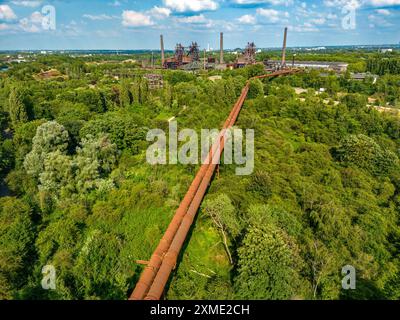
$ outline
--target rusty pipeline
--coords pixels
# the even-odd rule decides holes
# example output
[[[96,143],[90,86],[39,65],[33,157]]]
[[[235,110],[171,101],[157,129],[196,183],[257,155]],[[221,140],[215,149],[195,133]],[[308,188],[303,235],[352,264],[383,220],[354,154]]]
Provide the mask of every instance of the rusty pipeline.
[[[160,299],[170,275],[176,264],[179,254],[199,208],[214,174],[217,165],[220,161],[220,158],[224,148],[226,130],[230,128],[235,124],[250,88],[250,78],[247,82],[224,124],[223,128],[216,141],[212,146],[207,156],[206,161],[200,168],[168,227],[164,235],[150,259],[129,299],[132,300],[140,300],[145,299],[149,300]],[[260,79],[295,73],[299,70],[281,70],[276,72],[260,76],[253,77],[252,79]]]
[[[145,268],[130,297],[129,300],[142,300],[147,293],[158,271],[166,252],[169,248],[187,210],[196,193],[199,186],[210,164],[213,163],[213,154],[215,154],[219,145],[219,143],[214,143],[208,154],[205,162],[201,167],[194,179],[185,196],[181,203],[155,251],[154,251],[149,262]],[[237,109],[239,100],[238,100],[227,119],[223,127],[224,129],[230,126],[232,122],[236,122],[233,119]],[[217,138],[217,142],[221,137],[221,132]]]

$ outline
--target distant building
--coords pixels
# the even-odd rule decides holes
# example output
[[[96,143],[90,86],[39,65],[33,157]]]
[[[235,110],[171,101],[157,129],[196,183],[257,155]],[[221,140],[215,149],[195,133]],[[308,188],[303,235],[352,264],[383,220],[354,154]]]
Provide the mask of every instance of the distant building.
[[[216,64],[215,67],[216,70],[226,70],[228,66],[227,64]]]
[[[373,83],[374,85],[377,81],[379,77],[378,75],[374,75],[370,73],[352,73],[351,75],[351,79],[354,80],[359,81],[363,81],[368,78],[373,78]]]
[[[290,64],[288,60],[287,64],[288,66],[292,66],[296,68],[312,69],[325,70],[339,72],[346,72],[348,68],[348,63],[340,62],[336,62],[314,61],[298,61],[290,62]],[[276,69],[280,68],[281,62],[282,61],[273,60],[269,60],[264,62],[265,65],[267,69]]]
[[[393,52],[393,49],[391,48],[384,48],[386,49],[381,49],[380,52],[383,53],[389,53]]]
[[[216,75],[214,76],[212,76],[208,77],[208,79],[214,82],[218,80],[222,80],[222,76]]]
[[[163,76],[160,74],[145,74],[144,77],[144,79],[146,79],[148,83],[149,89],[153,90],[154,89],[158,89],[163,88],[163,84],[164,84],[163,80]]]

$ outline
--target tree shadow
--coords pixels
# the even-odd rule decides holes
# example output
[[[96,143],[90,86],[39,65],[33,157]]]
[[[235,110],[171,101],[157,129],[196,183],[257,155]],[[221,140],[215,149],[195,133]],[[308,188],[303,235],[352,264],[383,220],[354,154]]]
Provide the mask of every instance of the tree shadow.
[[[355,290],[341,290],[340,297],[341,300],[387,300],[387,299],[384,293],[381,289],[377,288],[373,281],[362,279],[357,279],[356,288]]]

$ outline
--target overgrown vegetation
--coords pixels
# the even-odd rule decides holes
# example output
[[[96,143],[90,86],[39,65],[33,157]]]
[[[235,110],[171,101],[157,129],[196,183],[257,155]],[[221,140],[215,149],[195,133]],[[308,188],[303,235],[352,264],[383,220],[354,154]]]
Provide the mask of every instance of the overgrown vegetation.
[[[147,131],[151,128],[168,129],[168,119],[175,116],[180,128],[220,128],[247,79],[264,72],[260,65],[221,72],[223,80],[209,81],[207,73],[192,74],[179,71],[163,71],[163,88],[152,89],[144,76],[146,71],[115,61],[97,66],[87,61],[61,56],[49,56],[30,63],[16,65],[0,76],[0,123],[3,134],[0,143],[0,175],[7,187],[0,201],[0,299],[126,299],[136,282],[143,267],[135,262],[150,257],[196,173],[197,167],[180,165],[152,166],[146,163]],[[234,165],[221,165],[219,176],[215,178],[204,201],[192,233],[169,286],[167,298],[179,299],[400,299],[398,282],[400,275],[399,246],[400,241],[399,206],[400,177],[399,173],[400,120],[397,116],[377,111],[379,105],[398,107],[400,99],[400,75],[386,72],[375,84],[372,79],[353,81],[348,76],[310,72],[273,80],[252,82],[249,96],[237,123],[238,127],[255,129],[255,171],[251,176],[236,177]],[[341,290],[341,268],[347,264],[354,265],[357,271],[357,291]],[[57,289],[48,291],[41,289],[42,269],[46,265],[54,265],[57,272]],[[68,77],[45,80],[33,78],[41,69],[55,68]],[[295,91],[295,87],[307,89],[301,93]],[[367,102],[372,96],[375,106]],[[128,76],[116,78],[121,73]]]

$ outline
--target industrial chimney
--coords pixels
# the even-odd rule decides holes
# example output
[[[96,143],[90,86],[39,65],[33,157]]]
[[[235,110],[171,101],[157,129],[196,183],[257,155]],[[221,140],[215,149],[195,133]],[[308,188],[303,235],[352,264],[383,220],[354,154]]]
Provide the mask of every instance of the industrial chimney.
[[[283,49],[282,52],[282,61],[281,66],[283,69],[286,65],[286,54],[287,38],[287,34],[288,28],[286,27],[284,31]]]
[[[164,48],[164,44],[163,35],[160,35],[161,51],[161,66],[163,69],[165,62],[165,57]]]
[[[224,62],[224,56],[223,41],[223,34],[221,31],[220,36],[220,64],[223,64]]]

